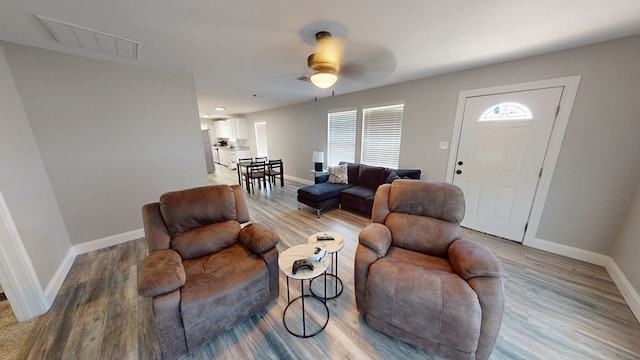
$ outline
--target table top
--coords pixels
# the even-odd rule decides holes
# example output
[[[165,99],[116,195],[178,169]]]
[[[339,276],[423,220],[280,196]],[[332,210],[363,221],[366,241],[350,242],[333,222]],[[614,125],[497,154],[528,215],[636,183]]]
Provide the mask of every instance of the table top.
[[[324,231],[322,232],[318,232],[313,234],[309,236],[308,240],[308,244],[315,246],[322,247],[326,249],[327,253],[334,253],[341,250],[344,246],[345,242],[343,237],[335,232]],[[334,240],[318,241],[317,238],[319,236],[330,236],[334,237]]]
[[[314,270],[301,269],[295,274],[292,273],[292,266],[294,261],[300,259],[305,259],[314,254],[315,245],[305,244],[297,245],[283,251],[279,256],[278,263],[281,271],[289,278],[303,280],[315,278],[324,272],[328,266],[328,257],[325,256],[322,262],[311,262],[314,266]]]

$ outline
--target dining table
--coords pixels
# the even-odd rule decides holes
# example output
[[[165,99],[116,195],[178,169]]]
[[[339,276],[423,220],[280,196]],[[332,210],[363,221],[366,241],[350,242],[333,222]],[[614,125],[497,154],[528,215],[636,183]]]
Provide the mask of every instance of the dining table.
[[[251,193],[250,179],[249,176],[245,176],[245,184],[242,183],[242,174],[244,169],[245,174],[249,173],[251,167],[261,168],[265,166],[269,169],[269,162],[267,161],[266,163],[251,161],[239,161],[237,164],[237,170],[238,184],[242,186],[244,185],[247,191]],[[282,173],[280,176],[280,183],[281,187],[284,186],[284,177]],[[265,177],[264,181],[266,186],[267,179]]]

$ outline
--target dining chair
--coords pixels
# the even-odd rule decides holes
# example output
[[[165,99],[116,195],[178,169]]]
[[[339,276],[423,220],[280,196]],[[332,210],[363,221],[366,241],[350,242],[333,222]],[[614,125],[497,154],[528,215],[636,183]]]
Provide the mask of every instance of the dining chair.
[[[242,170],[243,167],[239,164],[244,163],[251,163],[254,161],[252,156],[247,158],[238,158],[238,171],[240,172],[240,176],[239,180],[241,187],[245,183],[247,174],[247,170]]]
[[[271,183],[275,184],[276,178],[277,177],[281,178],[280,179],[281,186],[284,186],[283,175],[283,163],[281,158],[276,160],[269,160],[267,164],[267,170],[266,175]]]
[[[267,164],[268,160],[269,159],[265,156],[257,156],[254,161],[254,162],[258,163],[262,163]],[[267,167],[264,168],[264,173],[266,174]],[[266,180],[264,179],[263,178],[265,185],[266,187]],[[258,170],[261,171],[263,170]]]
[[[247,176],[250,181],[250,185],[255,193],[255,181],[258,180],[258,185],[260,188],[260,182],[261,180],[266,188],[266,175],[267,167],[266,163],[262,162],[258,162],[254,161],[247,167]],[[249,191],[251,189],[246,189]]]

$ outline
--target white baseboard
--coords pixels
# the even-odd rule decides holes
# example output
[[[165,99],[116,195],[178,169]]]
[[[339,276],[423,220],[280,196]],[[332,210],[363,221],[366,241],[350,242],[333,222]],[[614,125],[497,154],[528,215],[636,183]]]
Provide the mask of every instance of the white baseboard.
[[[633,287],[625,275],[612,258],[610,258],[610,262],[605,266],[609,274],[624,298],[637,319],[640,321],[640,296],[637,291]]]
[[[623,296],[628,305],[638,321],[640,322],[640,296],[628,280],[622,271],[610,256],[597,253],[545,240],[537,238],[528,242],[524,245],[538,249],[547,251],[556,254],[602,266],[604,266],[616,286]]]
[[[546,240],[536,238],[532,240],[525,242],[525,245],[531,247],[571,258],[606,267],[611,259],[609,256],[590,251],[577,248],[558,243],[553,242]]]
[[[68,273],[77,255],[77,254],[73,246],[72,246],[54,274],[51,280],[46,287],[44,291],[44,298],[46,307],[45,312],[49,310],[62,285],[62,284]]]
[[[285,179],[295,181],[303,184],[310,185],[314,184],[314,181],[307,179],[300,178],[288,175],[285,175]]]
[[[105,248],[122,243],[144,237],[144,228],[138,229],[123,233],[114,235],[91,241],[75,245],[73,247],[78,255]]]
[[[75,245],[71,247],[49,283],[44,291],[44,296],[46,311],[50,308],[64,281],[75,259],[78,255],[101,249],[118,244],[144,237],[144,229],[141,228],[127,232],[110,236],[103,238]]]

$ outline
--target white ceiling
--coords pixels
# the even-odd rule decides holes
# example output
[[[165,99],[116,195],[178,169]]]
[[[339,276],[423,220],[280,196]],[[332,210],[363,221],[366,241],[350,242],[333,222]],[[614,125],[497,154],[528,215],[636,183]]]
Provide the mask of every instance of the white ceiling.
[[[305,61],[315,48],[313,36],[317,31],[326,30],[345,39],[344,68],[351,76],[343,75],[333,89],[337,95],[478,66],[604,41],[640,33],[640,0],[401,0],[328,0],[320,1],[298,0],[85,0],[1,0],[0,5],[0,40],[160,70],[194,75],[200,113],[212,113],[214,105],[227,107],[220,115],[243,114],[332,95],[330,90],[318,90],[309,83],[296,80],[298,76],[311,74]],[[36,15],[139,41],[137,61],[57,43]]]

